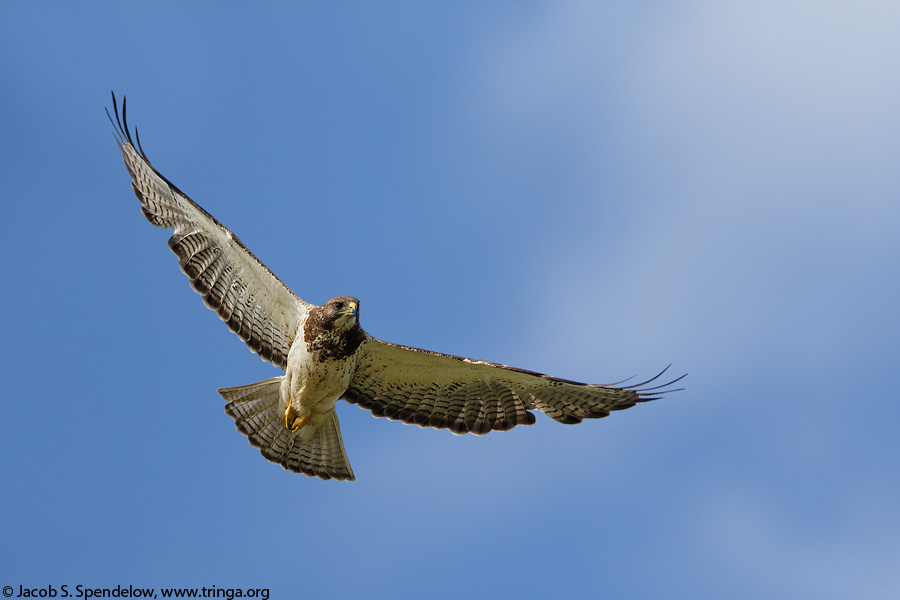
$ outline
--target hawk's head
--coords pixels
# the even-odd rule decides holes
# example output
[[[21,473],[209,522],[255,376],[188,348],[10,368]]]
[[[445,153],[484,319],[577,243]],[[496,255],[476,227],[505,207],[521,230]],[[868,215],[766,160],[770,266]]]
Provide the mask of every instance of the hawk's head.
[[[350,356],[363,341],[365,334],[359,324],[358,318],[359,300],[353,297],[342,296],[333,298],[323,305],[311,308],[303,329],[304,339],[310,352],[319,352],[319,360],[339,360]]]
[[[324,306],[320,307],[323,328],[326,330],[346,330],[358,324],[359,302],[358,298],[347,296],[341,296],[330,299]]]

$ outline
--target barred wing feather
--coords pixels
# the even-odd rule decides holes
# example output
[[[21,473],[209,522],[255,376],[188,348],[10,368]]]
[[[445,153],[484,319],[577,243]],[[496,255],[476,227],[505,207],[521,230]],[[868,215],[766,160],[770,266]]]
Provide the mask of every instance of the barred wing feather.
[[[650,388],[645,387],[663,374],[641,384],[625,387],[580,383],[486,361],[469,359],[390,343],[368,336],[360,349],[357,370],[343,399],[370,410],[374,415],[424,427],[447,428],[456,434],[472,433],[482,435],[494,430],[508,430],[520,425],[531,425],[536,421],[530,410],[540,410],[557,421],[567,424],[580,423],[583,419],[607,417],[611,411],[628,409],[638,403],[658,399],[662,393],[676,390],[666,389],[681,378]]]
[[[297,296],[254,255],[235,235],[153,168],[143,150],[135,129],[136,145],[128,128],[123,100],[121,117],[113,94],[115,133],[127,168],[132,178],[132,187],[141,204],[144,216],[155,226],[175,230],[168,245],[179,259],[179,266],[188,278],[193,289],[202,295],[205,304],[211,309],[261,358],[285,369],[290,346],[297,333],[299,321],[310,306]]]

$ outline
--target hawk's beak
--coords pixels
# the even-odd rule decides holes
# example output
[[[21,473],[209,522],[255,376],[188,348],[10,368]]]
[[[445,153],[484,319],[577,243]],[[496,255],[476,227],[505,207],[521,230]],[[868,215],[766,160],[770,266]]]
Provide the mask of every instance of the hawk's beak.
[[[345,310],[341,311],[339,314],[343,315],[347,315],[355,317],[358,316],[358,304],[355,302],[350,302]]]

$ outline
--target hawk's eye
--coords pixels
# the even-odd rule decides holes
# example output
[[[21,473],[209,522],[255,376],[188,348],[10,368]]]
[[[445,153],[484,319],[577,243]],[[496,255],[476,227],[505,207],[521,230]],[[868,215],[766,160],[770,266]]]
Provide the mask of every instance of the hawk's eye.
[[[344,307],[344,303],[342,302],[335,302],[334,305],[337,310],[342,310]]]

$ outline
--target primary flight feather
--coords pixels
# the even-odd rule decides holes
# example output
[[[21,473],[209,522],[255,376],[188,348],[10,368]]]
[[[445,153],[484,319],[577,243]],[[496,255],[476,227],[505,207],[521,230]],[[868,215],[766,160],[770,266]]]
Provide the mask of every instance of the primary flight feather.
[[[381,341],[367,334],[359,324],[359,299],[346,296],[335,297],[320,307],[299,298],[230,231],[152,167],[135,132],[134,139],[128,127],[124,98],[121,113],[113,96],[115,134],[144,215],[155,226],[174,230],[168,245],[178,258],[180,267],[204,301],[258,356],[284,370],[284,375],[246,386],[218,389],[237,428],[264,457],[288,470],[326,479],[355,479],[343,446],[335,405],[340,398],[370,410],[374,415],[425,427],[446,428],[456,434],[481,434],[534,423],[533,410],[540,410],[560,423],[573,424],[660,397],[664,389],[682,378],[651,388],[644,387],[657,378],[627,388],[580,383],[486,361],[464,358]]]

